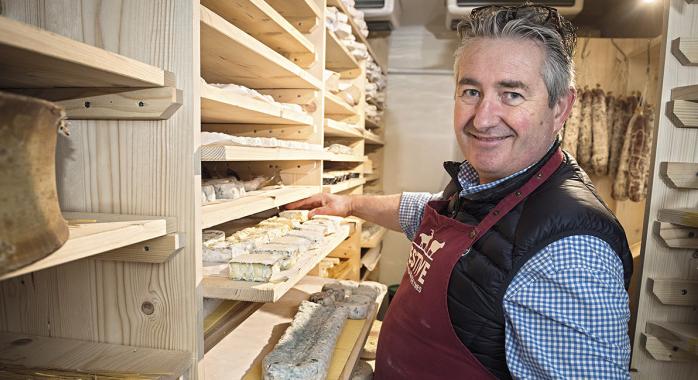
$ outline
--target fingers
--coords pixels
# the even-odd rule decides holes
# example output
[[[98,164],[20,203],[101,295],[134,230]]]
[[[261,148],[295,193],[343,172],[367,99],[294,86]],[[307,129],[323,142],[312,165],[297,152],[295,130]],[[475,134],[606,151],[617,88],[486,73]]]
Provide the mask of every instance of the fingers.
[[[287,204],[282,208],[291,210],[296,209],[312,209],[323,206],[323,194],[317,194],[308,198]]]
[[[310,211],[308,217],[311,218],[315,216],[316,215],[331,215],[342,216],[344,215],[339,215],[339,213],[334,209],[330,207],[317,207],[319,208],[315,208]]]

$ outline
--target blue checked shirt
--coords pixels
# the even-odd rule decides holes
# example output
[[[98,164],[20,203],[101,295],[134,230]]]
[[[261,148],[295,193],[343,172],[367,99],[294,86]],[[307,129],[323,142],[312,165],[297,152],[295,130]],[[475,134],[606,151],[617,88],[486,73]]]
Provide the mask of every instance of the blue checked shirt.
[[[503,300],[505,319],[505,344],[507,363],[512,376],[517,379],[629,379],[630,343],[628,333],[629,312],[628,297],[624,284],[622,263],[610,246],[601,239],[586,235],[574,235],[555,241],[534,255],[520,270],[509,285]],[[400,203],[399,222],[410,241],[418,229],[426,205],[429,201],[441,199],[441,194],[403,192]],[[458,178],[462,188],[461,197],[488,189],[506,180],[527,171],[530,167],[503,179],[480,185],[477,172],[465,161],[460,167]]]

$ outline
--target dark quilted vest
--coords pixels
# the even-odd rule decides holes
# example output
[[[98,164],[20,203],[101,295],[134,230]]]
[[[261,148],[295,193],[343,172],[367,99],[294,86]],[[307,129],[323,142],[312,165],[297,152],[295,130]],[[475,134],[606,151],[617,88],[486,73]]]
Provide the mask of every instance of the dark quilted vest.
[[[520,268],[540,250],[554,241],[573,235],[589,235],[597,237],[609,244],[619,256],[623,264],[626,290],[632,273],[632,258],[623,228],[597,194],[587,175],[566,152],[564,162],[551,178],[503,218],[489,231],[481,237],[468,254],[462,257],[456,265],[451,275],[447,296],[450,316],[456,334],[464,344],[493,374],[502,379],[512,378],[506,363],[505,348],[505,326],[502,301],[508,286]],[[475,225],[506,195],[516,190],[538,171],[558,147],[557,142],[542,160],[530,170],[499,185],[494,188],[459,198],[460,187],[456,178],[460,163],[448,162],[443,165],[454,179],[444,192],[445,198],[453,195],[447,213],[463,223]]]

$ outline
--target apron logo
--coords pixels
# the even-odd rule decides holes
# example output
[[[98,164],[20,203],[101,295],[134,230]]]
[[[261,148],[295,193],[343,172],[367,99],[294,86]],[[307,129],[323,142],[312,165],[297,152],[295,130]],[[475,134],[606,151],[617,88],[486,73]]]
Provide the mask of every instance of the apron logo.
[[[445,243],[434,239],[434,230],[432,229],[430,234],[420,233],[419,238],[420,242],[413,241],[412,247],[408,261],[408,266],[407,271],[410,278],[410,283],[417,292],[421,293],[427,274],[436,253],[445,246]]]

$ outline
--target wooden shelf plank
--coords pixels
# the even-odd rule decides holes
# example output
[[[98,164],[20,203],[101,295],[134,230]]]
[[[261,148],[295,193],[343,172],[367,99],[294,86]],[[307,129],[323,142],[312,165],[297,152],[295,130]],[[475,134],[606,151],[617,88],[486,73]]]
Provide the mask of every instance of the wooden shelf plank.
[[[202,206],[202,228],[207,228],[233,220],[238,219],[309,197],[320,192],[319,186],[289,186],[278,189],[247,192],[248,196],[233,200],[225,200],[217,201]]]
[[[332,185],[323,185],[323,191],[334,194],[348,190],[365,184],[365,178],[356,178],[348,180]]]
[[[67,242],[59,249],[46,257],[23,268],[0,276],[0,280],[7,279],[93,256],[115,249],[127,246],[158,237],[174,232],[174,218],[128,215],[89,213],[63,212],[65,220],[79,220],[81,223],[69,224],[70,236]]]
[[[679,100],[698,101],[698,85],[690,85],[688,86],[676,87],[671,90],[671,94],[670,99],[673,100]]]
[[[361,264],[366,267],[369,272],[375,269],[380,259],[381,255],[381,246],[375,246],[368,249],[363,255],[361,259]]]
[[[0,15],[0,88],[40,88],[63,87],[161,87],[166,85],[166,72],[161,69],[124,56],[13,20]]]
[[[167,261],[177,253],[184,247],[184,239],[181,233],[172,233],[157,238],[144,241],[97,255],[94,258],[98,260],[121,261],[149,263],[163,263]]]
[[[342,43],[334,33],[326,29],[326,68],[333,71],[340,73],[342,78],[356,78],[361,72],[359,63]]]
[[[666,222],[680,225],[690,227],[694,227],[698,228],[698,209],[692,208],[680,208],[676,209],[661,209],[659,210],[657,219],[661,222]]]
[[[322,160],[325,156],[326,152],[318,151],[310,151],[297,149],[279,148],[275,147],[271,148],[222,145],[207,145],[201,147],[201,161],[277,161],[300,160]]]
[[[324,152],[323,160],[333,162],[348,162],[363,163],[365,158],[350,155],[334,154],[335,153]]]
[[[233,83],[253,88],[287,88],[320,89],[322,84],[320,80],[316,78],[278,53],[244,32],[205,7],[201,5],[200,9],[201,19],[200,23],[201,31],[201,70],[203,78],[209,83]]]
[[[364,131],[364,138],[367,144],[380,145],[384,145],[384,142],[382,138],[378,135],[368,130]]]
[[[664,342],[672,345],[694,355],[698,354],[698,325],[694,324],[679,323],[673,322],[647,322],[645,329],[645,333],[656,337]]]
[[[694,306],[698,305],[698,280],[663,279],[648,278],[652,291],[663,304],[669,305],[690,306]]]
[[[315,61],[315,48],[311,42],[264,0],[202,0],[201,4],[258,40],[303,68],[309,68]]]
[[[282,281],[264,283],[260,282],[235,281],[226,277],[204,276],[202,281],[203,297],[256,302],[276,302],[297,283],[325,257],[349,236],[350,228],[349,224],[344,224],[342,229],[327,238],[324,245],[316,249],[308,251],[299,258],[297,264],[279,275]]]
[[[326,118],[324,121],[324,136],[339,137],[354,138],[363,139],[363,134],[359,130],[345,123]]]
[[[365,118],[365,127],[368,129],[376,129],[381,128],[383,127],[378,124],[367,118]]]
[[[694,66],[698,65],[698,38],[692,37],[680,37],[672,41],[671,50],[674,55],[683,65],[688,66]]]
[[[297,28],[297,29],[303,33],[310,33],[320,21],[321,16],[321,10],[316,4],[314,0],[266,0],[267,2]]]
[[[386,233],[387,233],[387,229],[383,227],[381,227],[378,231],[371,235],[369,239],[364,241],[363,239],[360,247],[365,248],[373,248],[378,247],[380,243],[383,239]]]
[[[201,93],[201,118],[203,123],[235,123],[258,124],[299,125],[312,125],[313,119],[311,115],[305,114],[282,108],[279,104],[274,104],[227,91],[207,84],[202,84]]]
[[[661,239],[668,247],[675,248],[687,248],[698,249],[698,228],[693,228],[681,226],[669,223],[656,222],[655,227],[656,225],[657,232]]]
[[[378,59],[377,55],[370,44],[365,36],[361,34],[360,30],[358,26],[354,21],[343,2],[340,0],[327,0],[327,7],[332,6],[338,8],[339,11],[346,14],[349,19],[349,24],[351,25],[353,33],[356,38],[358,42],[362,42],[367,46],[369,53],[373,58],[376,63],[381,67],[382,74],[387,74],[386,65]]]
[[[698,189],[698,164],[694,163],[670,162],[662,162],[660,166],[660,173],[667,178],[673,187],[687,189]]]
[[[225,337],[228,333],[236,328],[247,318],[260,308],[264,304],[255,302],[237,301],[223,300],[221,305],[210,315],[205,318],[204,325],[204,352],[208,352],[212,348]]]
[[[342,99],[338,96],[328,91],[324,91],[325,103],[325,109],[324,111],[325,115],[333,115],[333,117],[345,118],[355,116],[357,115],[357,110]]]
[[[370,175],[365,175],[364,177],[366,180],[366,182],[370,182],[375,181],[379,179],[380,179],[380,175],[376,174],[368,174]]]
[[[682,100],[673,100],[668,103],[668,111],[671,118],[677,127],[684,128],[698,128],[698,102]]]
[[[151,379],[177,379],[189,369],[192,359],[191,353],[183,351],[167,350],[94,342],[2,332],[0,336],[0,377],[5,378],[43,378],[128,378]]]
[[[205,355],[203,360],[204,372],[212,378],[240,378],[248,380],[262,378],[261,362],[266,354],[271,351],[291,322],[302,300],[307,300],[309,294],[320,291],[323,285],[336,280],[311,276],[307,276],[300,281],[277,302],[265,304],[256,312],[248,318]],[[375,318],[378,308],[385,295],[381,294],[366,320],[347,320],[336,346],[327,378],[331,380],[348,379]],[[232,357],[229,352],[236,352]]]
[[[650,354],[655,360],[677,362],[695,361],[696,357],[686,352],[675,346],[668,344],[653,336],[648,334],[643,334],[645,341],[645,347]]]

